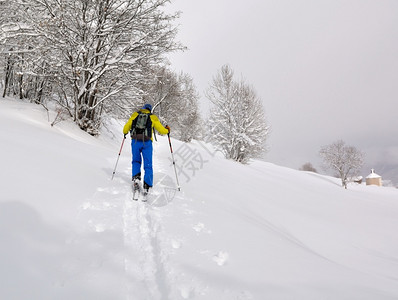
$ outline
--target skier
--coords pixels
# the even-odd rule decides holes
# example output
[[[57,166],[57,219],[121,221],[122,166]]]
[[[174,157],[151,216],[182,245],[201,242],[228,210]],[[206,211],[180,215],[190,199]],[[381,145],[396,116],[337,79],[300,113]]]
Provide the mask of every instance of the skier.
[[[139,111],[133,113],[123,128],[123,132],[125,136],[130,132],[131,138],[132,160],[132,180],[134,183],[134,189],[138,189],[141,178],[141,163],[143,159],[144,175],[144,194],[147,194],[153,185],[153,173],[152,156],[153,148],[152,143],[153,127],[162,135],[170,133],[170,127],[166,125],[165,127],[162,125],[157,116],[151,113],[153,107],[149,104],[145,104]]]

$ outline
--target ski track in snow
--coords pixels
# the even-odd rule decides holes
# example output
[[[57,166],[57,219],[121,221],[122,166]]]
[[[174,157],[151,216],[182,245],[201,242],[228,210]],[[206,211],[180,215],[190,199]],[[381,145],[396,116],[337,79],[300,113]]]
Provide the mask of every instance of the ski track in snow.
[[[170,256],[178,255],[186,242],[183,237],[168,236],[162,225],[163,218],[167,216],[168,210],[167,205],[176,200],[183,200],[182,205],[173,206],[172,217],[181,215],[186,217],[187,231],[192,230],[197,235],[212,234],[212,230],[205,225],[195,210],[188,204],[192,199],[184,199],[183,194],[176,194],[175,183],[156,162],[154,166],[156,182],[148,202],[134,201],[132,197],[132,185],[129,181],[131,169],[127,168],[105,187],[98,187],[92,196],[81,204],[80,218],[92,232],[100,234],[110,231],[121,232],[124,245],[122,252],[124,258],[125,284],[127,299],[154,300],[206,298],[211,291],[207,282],[192,274],[187,273],[178,265],[173,265],[170,261]],[[225,251],[204,249],[196,251],[207,260],[209,265],[214,264],[223,268],[229,261],[229,253]],[[247,292],[242,292],[238,295],[231,291],[223,291],[235,299],[249,299]]]
[[[85,223],[89,230],[100,234],[107,231],[116,230],[122,231],[124,242],[124,265],[126,276],[126,280],[125,284],[128,296],[128,299],[157,300],[169,299],[170,290],[167,275],[167,258],[163,249],[162,242],[162,236],[161,215],[157,208],[148,203],[132,200],[132,191],[130,183],[126,185],[126,181],[116,179],[107,187],[98,187],[96,191],[91,198],[82,203],[78,218]]]
[[[168,299],[169,291],[165,261],[167,261],[162,251],[161,232],[162,231],[159,214],[150,206],[146,203],[132,200],[132,194],[130,191],[126,197],[123,216],[124,222],[124,233],[125,243],[127,251],[125,261],[125,266],[126,272],[134,281],[138,281],[141,286],[145,286],[146,295],[140,295],[139,299],[151,299],[158,300]],[[136,289],[128,282],[128,286],[130,299],[138,299],[135,293]]]
[[[185,199],[173,190],[173,179],[161,173],[162,169],[158,168],[160,172],[156,174],[157,181],[153,190],[152,198],[146,203],[132,200],[132,185],[127,179],[130,175],[130,171],[126,170],[119,178],[115,178],[107,187],[98,187],[93,196],[81,205],[81,219],[85,221],[90,230],[100,234],[110,230],[121,231],[123,236],[124,246],[123,254],[124,258],[125,284],[127,299],[132,300],[140,299],[141,300],[194,299],[198,298],[205,299],[214,292],[204,278],[200,278],[181,269],[181,266],[171,264],[169,256],[178,255],[186,242],[184,238],[167,235],[162,226],[162,220],[167,214],[167,204],[178,199],[183,201],[181,205],[173,206],[172,215],[182,215],[186,217],[187,231],[192,230],[197,235],[212,234],[212,230],[201,221],[200,215],[188,203],[194,199]],[[221,268],[228,264],[230,256],[228,251],[205,248],[197,251],[200,256],[204,256],[209,265],[214,264]],[[250,291],[235,290],[223,290],[223,299],[239,299],[243,300],[252,299]]]
[[[204,278],[200,278],[181,269],[181,266],[171,264],[169,256],[178,255],[186,242],[184,238],[167,235],[162,226],[162,219],[167,213],[167,204],[174,200],[183,199],[181,205],[173,206],[173,215],[182,215],[186,217],[187,231],[191,230],[197,235],[212,234],[212,230],[201,221],[200,215],[188,203],[194,199],[185,199],[173,192],[171,188],[173,181],[160,173],[156,174],[157,182],[154,187],[153,198],[146,203],[132,200],[132,184],[126,180],[130,174],[128,169],[120,178],[116,178],[106,187],[98,187],[95,193],[81,205],[80,217],[86,224],[90,230],[99,234],[112,230],[121,232],[123,236],[124,246],[123,250],[125,275],[125,287],[128,300],[146,300],[205,299],[214,292]],[[195,251],[205,258],[209,265],[214,264],[221,268],[226,266],[231,258],[228,251],[205,248]],[[243,300],[252,299],[250,291],[234,290],[227,289],[222,292],[222,299],[239,299]],[[284,233],[285,238],[292,239],[289,235]],[[280,231],[267,224],[273,230]],[[302,246],[298,241],[293,241]]]
[[[132,200],[132,191],[131,187],[127,188],[125,194],[123,208],[123,229],[126,252],[125,257],[126,284],[130,300],[137,299],[159,300],[176,299],[172,294],[175,289],[172,274],[174,273],[171,269],[168,259],[171,249],[175,249],[181,247],[181,243],[176,246],[176,243],[172,244],[163,232],[162,219],[166,205],[172,201],[175,196],[175,189],[173,189],[173,180],[163,173],[161,167],[155,162],[154,166],[156,182],[147,203]],[[125,174],[127,178],[131,174],[129,169]],[[139,290],[143,294],[136,294]]]

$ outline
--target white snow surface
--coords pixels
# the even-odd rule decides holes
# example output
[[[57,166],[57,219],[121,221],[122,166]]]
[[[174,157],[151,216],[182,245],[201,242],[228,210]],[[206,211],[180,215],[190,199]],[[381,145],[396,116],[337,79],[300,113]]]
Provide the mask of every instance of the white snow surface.
[[[114,179],[110,180],[122,139],[120,122],[110,122],[100,138],[91,137],[66,120],[51,127],[44,109],[40,106],[7,98],[0,100],[0,166],[0,299],[132,299],[136,300],[221,299],[317,299],[398,299],[398,189],[350,184],[348,190],[343,189],[337,179],[312,173],[302,172],[259,161],[244,165],[223,159],[208,145],[195,141],[187,145],[172,139],[182,191],[176,191],[176,182],[167,137],[159,137],[154,144],[155,187],[148,203],[132,202],[130,139],[125,142]],[[56,113],[50,112],[50,122]]]

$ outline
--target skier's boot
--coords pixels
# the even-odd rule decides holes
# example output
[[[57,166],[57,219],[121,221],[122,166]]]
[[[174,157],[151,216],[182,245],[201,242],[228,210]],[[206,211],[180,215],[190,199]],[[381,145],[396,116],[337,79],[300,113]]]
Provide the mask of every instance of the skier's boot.
[[[143,196],[144,196],[142,201],[146,202],[147,200],[147,199],[151,186],[150,186],[145,182],[144,181],[143,190]]]
[[[133,182],[137,180],[137,181],[141,181],[141,173],[139,173],[135,175],[132,177],[132,180]]]

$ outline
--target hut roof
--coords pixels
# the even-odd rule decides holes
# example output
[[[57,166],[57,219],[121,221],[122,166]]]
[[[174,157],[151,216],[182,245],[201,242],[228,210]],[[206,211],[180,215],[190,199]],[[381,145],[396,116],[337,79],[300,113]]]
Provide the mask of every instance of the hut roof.
[[[371,168],[371,173],[365,178],[370,178],[368,179],[373,178],[381,178],[381,176],[375,173],[373,168],[372,170]]]

